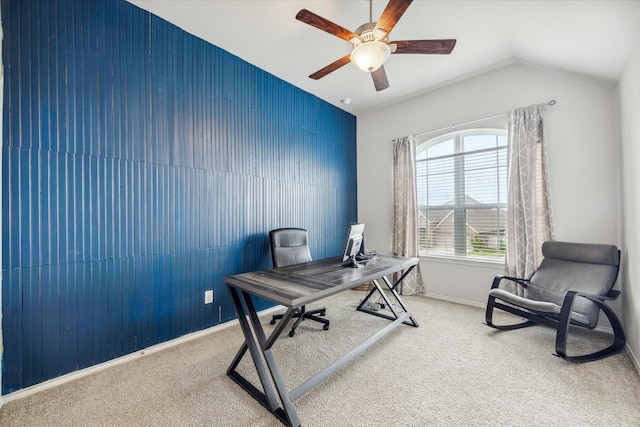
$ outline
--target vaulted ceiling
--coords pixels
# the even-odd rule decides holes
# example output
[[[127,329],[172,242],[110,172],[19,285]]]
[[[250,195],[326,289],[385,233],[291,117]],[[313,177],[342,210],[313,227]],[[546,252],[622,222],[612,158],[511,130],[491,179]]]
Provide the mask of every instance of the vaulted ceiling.
[[[370,75],[349,64],[318,80],[312,80],[308,76],[350,52],[352,48],[348,42],[294,19],[299,10],[306,9],[352,31],[369,20],[369,1],[365,0],[127,0],[132,3],[280,78],[339,107],[356,115],[514,62],[522,62],[575,74],[599,84],[613,88],[624,70],[632,51],[640,44],[640,0],[585,0],[581,1],[557,0],[468,1],[445,0],[416,0],[409,7],[391,33],[391,40],[430,39],[457,39],[457,44],[451,55],[392,55],[385,66],[390,88],[376,92]],[[377,21],[387,4],[387,0],[372,0],[372,20]],[[352,101],[348,104],[341,102],[347,98]]]

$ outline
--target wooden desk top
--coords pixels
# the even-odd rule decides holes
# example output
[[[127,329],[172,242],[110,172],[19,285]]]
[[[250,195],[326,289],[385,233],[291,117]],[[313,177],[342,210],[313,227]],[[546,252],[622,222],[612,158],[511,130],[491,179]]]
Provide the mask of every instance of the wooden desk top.
[[[359,268],[342,267],[341,257],[328,258],[290,266],[240,274],[229,276],[224,278],[225,283],[238,289],[280,304],[284,306],[294,308],[302,306],[329,296],[399,271],[405,270],[419,262],[419,258],[410,258],[390,256],[380,256]]]

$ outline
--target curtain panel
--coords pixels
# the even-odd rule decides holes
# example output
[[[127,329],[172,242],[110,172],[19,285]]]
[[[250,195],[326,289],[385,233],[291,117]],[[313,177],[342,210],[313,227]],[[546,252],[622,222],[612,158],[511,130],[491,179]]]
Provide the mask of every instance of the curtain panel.
[[[553,240],[553,229],[550,202],[548,164],[543,125],[543,115],[546,103],[523,108],[515,109],[509,113],[508,138],[509,156],[507,225],[507,252],[505,260],[505,270],[507,275],[524,278],[528,278],[532,275],[542,259],[541,246],[544,241]]]
[[[394,214],[393,241],[393,254],[399,256],[418,257],[418,244],[417,221],[418,215],[416,173],[415,139],[412,135],[393,140],[394,162],[393,209]],[[400,294],[407,295],[425,294],[425,290],[418,264],[411,273],[401,283]]]

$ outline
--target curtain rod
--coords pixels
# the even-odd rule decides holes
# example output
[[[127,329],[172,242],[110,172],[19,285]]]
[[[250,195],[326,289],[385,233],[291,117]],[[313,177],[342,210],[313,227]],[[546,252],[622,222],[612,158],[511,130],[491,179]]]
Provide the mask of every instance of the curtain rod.
[[[506,115],[509,113],[505,112],[500,114],[499,114],[479,119],[472,120],[458,124],[454,124],[438,129],[428,131],[415,134],[414,136],[422,136],[427,135],[433,133],[440,132],[449,129],[454,129],[458,126],[463,126],[477,122],[486,121],[498,118]],[[553,99],[546,103],[545,108],[548,106],[552,106],[556,104],[556,100]]]

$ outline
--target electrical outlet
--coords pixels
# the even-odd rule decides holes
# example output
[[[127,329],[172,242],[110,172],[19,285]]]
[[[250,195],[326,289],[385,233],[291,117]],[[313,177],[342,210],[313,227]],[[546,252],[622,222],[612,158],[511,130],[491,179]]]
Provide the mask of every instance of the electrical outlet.
[[[213,303],[213,290],[206,290],[205,293],[204,298],[204,302],[205,304],[209,304]]]

